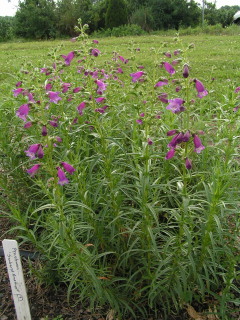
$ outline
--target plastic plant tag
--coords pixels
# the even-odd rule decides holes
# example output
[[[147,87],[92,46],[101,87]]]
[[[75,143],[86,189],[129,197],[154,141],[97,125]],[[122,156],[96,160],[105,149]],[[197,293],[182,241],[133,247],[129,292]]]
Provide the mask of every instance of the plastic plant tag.
[[[18,245],[17,241],[4,239],[2,242],[6,263],[9,277],[11,286],[12,294],[14,301],[15,308],[17,317],[18,320],[31,320],[31,316],[29,306],[24,279]]]

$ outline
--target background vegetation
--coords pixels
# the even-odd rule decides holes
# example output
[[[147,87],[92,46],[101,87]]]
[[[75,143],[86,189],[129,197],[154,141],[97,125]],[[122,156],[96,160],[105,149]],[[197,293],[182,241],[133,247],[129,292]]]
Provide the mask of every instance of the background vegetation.
[[[5,41],[16,37],[30,39],[49,39],[76,35],[74,27],[77,23],[78,18],[82,19],[83,24],[89,24],[89,34],[98,31],[104,32],[108,30],[104,35],[111,34],[113,28],[126,25],[134,25],[133,27],[129,27],[125,30],[125,34],[129,31],[128,35],[132,35],[135,29],[137,35],[141,30],[148,32],[159,30],[164,30],[186,28],[190,27],[194,28],[202,24],[202,11],[200,6],[193,0],[189,1],[185,0],[131,0],[127,1],[123,0],[61,0],[57,1],[51,0],[24,0],[20,1],[18,10],[14,18],[5,17],[1,17],[0,22],[0,41]],[[224,28],[232,24],[233,20],[233,16],[240,8],[240,6],[225,6],[219,9],[213,4],[205,2],[204,26],[219,24]]]

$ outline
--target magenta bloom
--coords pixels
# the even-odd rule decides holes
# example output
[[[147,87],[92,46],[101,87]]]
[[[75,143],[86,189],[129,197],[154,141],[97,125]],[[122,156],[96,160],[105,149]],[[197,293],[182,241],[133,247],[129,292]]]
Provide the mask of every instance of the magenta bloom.
[[[240,86],[238,87],[233,91],[236,93],[238,93],[240,90]]]
[[[101,53],[100,50],[99,50],[95,48],[91,50],[91,55],[92,55],[96,57]]]
[[[128,59],[126,59],[122,56],[118,56],[119,60],[120,60],[124,63],[126,63],[124,64],[128,63]]]
[[[167,62],[163,62],[163,65],[166,71],[171,75],[175,74],[176,71],[175,70],[171,64]]]
[[[73,89],[73,93],[76,93],[82,90],[82,87],[77,87]]]
[[[42,128],[42,136],[47,136],[47,127],[44,125]]]
[[[142,119],[137,119],[136,122],[141,125],[143,124],[143,123]]]
[[[168,96],[168,94],[166,93],[161,93],[158,97],[159,100],[164,103],[168,103],[169,102],[167,98]]]
[[[147,145],[152,145],[153,143],[152,139],[148,138],[147,143],[149,144]]]
[[[137,82],[140,78],[141,77],[143,76],[144,72],[143,71],[139,71],[135,73],[131,73],[130,75],[132,78],[132,82]]]
[[[29,112],[29,108],[28,104],[23,104],[23,106],[22,104],[16,112],[16,114],[18,117],[26,122],[26,117],[27,117]]]
[[[47,83],[45,86],[45,90],[48,91],[52,89],[52,84],[51,83]]]
[[[172,158],[173,156],[174,158],[175,153],[175,149],[173,148],[171,148],[167,153],[165,157],[166,160],[168,160]]]
[[[200,98],[202,98],[207,95],[208,95],[208,91],[206,90],[205,90],[204,86],[201,81],[200,81],[196,79],[194,80],[196,89],[198,93],[198,95],[196,95]]]
[[[171,130],[167,132],[167,136],[172,136],[178,132],[178,130],[174,129],[172,130]]]
[[[72,50],[69,54],[68,52],[68,55],[62,55],[63,59],[64,57],[65,63],[68,67],[69,65],[70,67],[70,64],[74,57],[74,53]]]
[[[123,72],[122,68],[119,67],[116,72],[119,73],[123,73]]]
[[[103,97],[99,97],[94,100],[98,103],[102,103],[107,99]]]
[[[62,86],[62,93],[64,93],[68,91],[71,85],[71,83],[63,83]]]
[[[166,57],[171,58],[171,53],[169,52],[165,52],[164,54]]]
[[[181,132],[179,133],[176,134],[178,135],[175,135],[168,145],[169,148],[174,148],[178,145],[176,144],[181,144],[179,143],[183,142],[183,133]]]
[[[25,129],[27,129],[31,127],[32,126],[32,122],[26,122],[24,126]]]
[[[60,97],[59,96],[60,92],[58,92],[48,91],[47,95],[48,93],[50,100],[50,102],[52,102],[56,104],[59,103],[57,102],[63,99]]]
[[[107,86],[108,85],[103,82],[104,81],[98,80],[96,80],[95,83],[96,83],[98,87],[97,92],[98,94],[102,94],[102,92],[106,90]]]
[[[27,170],[27,173],[32,177],[36,174],[39,169],[41,165],[39,164],[35,164],[34,166]]]
[[[69,182],[69,181],[66,176],[64,172],[61,168],[57,167],[57,173],[59,180],[58,179],[58,184],[62,185],[70,183]]]
[[[49,122],[49,126],[50,125],[53,127],[58,127],[58,123],[57,120],[50,120]]]
[[[23,88],[20,88],[12,90],[13,91],[14,97],[16,97],[20,94],[23,94],[24,90]]]
[[[200,153],[201,151],[205,149],[205,146],[203,146],[201,140],[198,136],[199,135],[194,134],[194,136],[193,140],[195,148],[194,150],[196,153]]]
[[[158,82],[157,82],[154,87],[160,87],[168,84],[168,80],[166,79],[163,80]]]
[[[181,51],[182,50],[178,49],[174,51],[174,54],[175,56],[181,53]]]
[[[41,158],[43,158],[44,155],[43,150],[41,144],[34,144],[30,146],[28,150],[25,151],[26,155],[31,159],[35,159],[36,157]]]
[[[75,168],[66,162],[61,162],[61,164],[66,171],[71,174],[72,174],[76,171]]]
[[[77,108],[77,109],[79,113],[79,115],[82,115],[83,113],[84,108],[86,107],[86,103],[84,102],[80,103],[80,104]]]
[[[93,40],[92,42],[96,44],[100,43],[99,42],[98,40]]]
[[[190,170],[192,167],[192,161],[188,158],[186,158],[185,163],[185,165],[186,169]]]
[[[167,110],[171,110],[172,112],[176,114],[181,112],[185,110],[185,107],[184,109],[183,105],[185,101],[183,99],[179,98],[175,98],[167,101],[171,103],[166,107]]]
[[[15,86],[18,87],[20,87],[22,85],[22,81],[18,81]]]
[[[184,78],[188,78],[189,74],[189,69],[188,65],[185,64],[183,70],[183,76]]]

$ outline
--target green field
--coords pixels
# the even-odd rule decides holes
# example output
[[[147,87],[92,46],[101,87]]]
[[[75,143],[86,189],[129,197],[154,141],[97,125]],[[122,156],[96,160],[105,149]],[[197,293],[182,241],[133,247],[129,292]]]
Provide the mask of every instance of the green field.
[[[0,157],[0,182],[2,206],[6,215],[16,223],[20,242],[31,244],[42,256],[39,279],[49,285],[63,283],[68,286],[68,296],[77,295],[82,302],[94,309],[98,306],[113,309],[118,319],[148,319],[149,314],[157,319],[169,319],[194,305],[204,320],[214,309],[215,319],[228,320],[235,319],[239,305],[239,156],[239,104],[240,79],[239,36],[219,36],[207,35],[174,37],[150,35],[138,37],[103,38],[95,45],[90,38],[84,42],[61,41],[4,43],[0,44]],[[92,48],[99,48],[100,54],[92,55]],[[65,59],[70,52],[73,58],[68,64]],[[168,64],[173,63],[175,70],[171,73]],[[183,75],[183,67],[187,68],[187,75]]]

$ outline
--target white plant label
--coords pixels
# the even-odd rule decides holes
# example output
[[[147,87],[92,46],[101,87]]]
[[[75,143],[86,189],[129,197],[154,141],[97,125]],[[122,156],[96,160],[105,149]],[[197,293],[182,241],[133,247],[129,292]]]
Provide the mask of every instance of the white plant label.
[[[2,242],[7,268],[11,286],[12,294],[14,301],[15,308],[17,317],[18,320],[31,320],[31,316],[29,306],[24,279],[23,274],[21,261],[20,257],[18,244],[17,241],[4,239]]]

